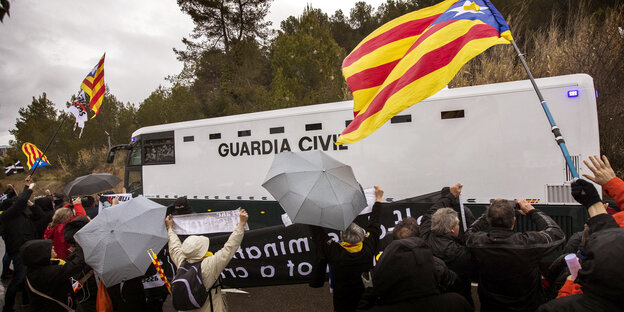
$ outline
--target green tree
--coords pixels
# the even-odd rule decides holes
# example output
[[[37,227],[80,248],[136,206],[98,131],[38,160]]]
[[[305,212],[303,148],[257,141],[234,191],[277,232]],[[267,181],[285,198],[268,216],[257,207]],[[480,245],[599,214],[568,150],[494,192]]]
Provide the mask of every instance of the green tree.
[[[50,139],[52,135],[59,125],[59,121],[57,118],[57,112],[52,102],[47,97],[46,93],[43,94],[37,98],[33,97],[31,104],[24,108],[19,108],[19,118],[17,118],[15,125],[15,129],[9,130],[9,133],[13,135],[15,139],[10,141],[10,144],[15,151],[21,151],[21,147],[26,141],[36,145],[42,152]],[[13,157],[17,156],[26,165],[26,160],[24,154],[19,155],[12,154]]]
[[[273,94],[273,107],[286,107],[306,105],[340,100],[345,98],[344,92],[345,84],[340,71],[345,52],[336,42],[333,38],[330,30],[328,17],[318,9],[314,9],[308,6],[299,18],[289,18],[287,23],[282,23],[283,28],[273,43],[271,53],[271,63],[273,74],[272,90]]]

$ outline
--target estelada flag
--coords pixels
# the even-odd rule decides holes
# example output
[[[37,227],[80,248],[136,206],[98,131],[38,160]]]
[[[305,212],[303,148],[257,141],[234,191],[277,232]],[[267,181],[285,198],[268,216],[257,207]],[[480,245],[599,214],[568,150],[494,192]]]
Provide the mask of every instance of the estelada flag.
[[[447,0],[436,5],[406,14],[385,24],[366,37],[343,61],[342,70],[354,99],[354,119],[346,128],[337,140],[337,144],[347,144],[356,142],[369,135],[398,113],[443,89],[453,78],[464,64],[490,47],[499,44],[509,44],[513,40],[507,24],[502,16],[488,0],[463,1]]]
[[[99,62],[95,66],[87,75],[83,81],[80,87],[90,98],[89,102],[91,110],[95,113],[92,119],[97,115],[100,109],[103,99],[105,91],[104,76],[104,68],[105,52]]]
[[[27,164],[30,171],[36,165],[37,168],[48,166],[51,166],[47,158],[34,144],[26,142],[22,146],[22,150],[27,158]]]

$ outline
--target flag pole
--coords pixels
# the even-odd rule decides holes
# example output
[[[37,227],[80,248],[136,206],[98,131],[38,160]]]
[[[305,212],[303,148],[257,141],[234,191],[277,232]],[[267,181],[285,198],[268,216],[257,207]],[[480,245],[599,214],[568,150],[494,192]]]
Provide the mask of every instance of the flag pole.
[[[514,40],[510,40],[525,69],[541,103],[541,105],[551,126],[551,131],[554,135],[555,139],[561,150],[565,159],[567,165],[574,179],[578,179],[579,177],[575,167],[572,161],[566,146],[565,141],[562,134],[560,128],[556,124],[547,104],[542,95],[527,64],[524,57],[524,54],[521,53]]]
[[[52,142],[54,138],[55,138],[63,124],[66,118],[64,114],[62,114],[61,117],[61,122],[47,144],[42,152],[42,154],[39,158],[37,162],[29,175],[32,178],[38,166]]]

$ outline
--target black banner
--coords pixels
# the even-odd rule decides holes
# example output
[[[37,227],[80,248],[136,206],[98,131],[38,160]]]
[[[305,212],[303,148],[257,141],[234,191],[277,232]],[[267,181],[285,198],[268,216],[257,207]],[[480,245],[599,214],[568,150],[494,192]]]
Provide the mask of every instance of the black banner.
[[[302,283],[307,283],[310,279],[315,259],[314,245],[309,233],[307,225],[295,224],[288,227],[282,225],[247,231],[240,247],[231,261],[222,273],[223,282],[226,286],[239,288]],[[380,251],[391,241],[391,233],[395,225],[404,218],[410,217],[419,218],[439,197],[440,192],[436,192],[399,202],[382,204]],[[211,237],[211,251],[216,252],[224,245],[230,234]],[[354,221],[363,227],[367,224],[368,215],[361,215]],[[333,239],[338,240],[338,231],[328,233]]]

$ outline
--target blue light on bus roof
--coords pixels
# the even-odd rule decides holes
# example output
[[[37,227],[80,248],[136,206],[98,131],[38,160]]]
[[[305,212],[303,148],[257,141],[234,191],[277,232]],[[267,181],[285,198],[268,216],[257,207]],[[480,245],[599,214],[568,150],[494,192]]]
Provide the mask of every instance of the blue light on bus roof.
[[[579,91],[577,90],[569,90],[568,93],[568,97],[578,97],[579,93]]]
[[[136,142],[136,138],[132,137],[134,138],[131,138],[131,143],[132,143]]]

